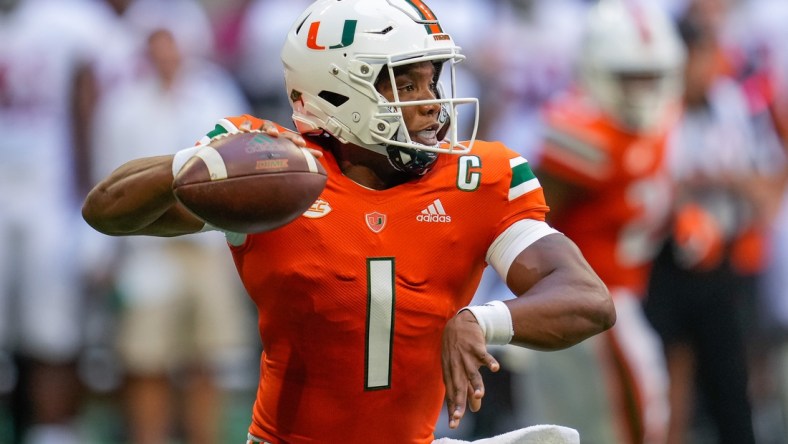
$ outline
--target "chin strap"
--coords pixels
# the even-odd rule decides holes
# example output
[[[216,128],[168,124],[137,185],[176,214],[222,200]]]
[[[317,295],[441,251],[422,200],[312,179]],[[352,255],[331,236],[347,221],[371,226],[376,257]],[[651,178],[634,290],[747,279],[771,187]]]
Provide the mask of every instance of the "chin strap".
[[[437,159],[438,153],[422,150],[415,148],[408,148],[391,145],[385,145],[389,161],[394,168],[398,170],[412,175],[419,176],[424,175],[431,167]],[[405,133],[406,130],[404,125],[400,125],[395,135],[394,139],[399,142],[406,142],[419,146],[420,144],[409,139]]]
[[[387,146],[388,160],[394,168],[405,173],[417,176],[425,175],[437,159],[438,153],[420,150],[416,149],[404,148],[393,146]]]

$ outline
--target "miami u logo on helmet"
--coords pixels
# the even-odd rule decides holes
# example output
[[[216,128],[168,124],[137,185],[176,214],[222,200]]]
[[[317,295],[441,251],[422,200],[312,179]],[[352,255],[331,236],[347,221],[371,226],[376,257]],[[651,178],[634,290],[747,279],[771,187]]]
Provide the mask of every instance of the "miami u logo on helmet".
[[[307,39],[307,47],[314,50],[338,49],[348,47],[354,42],[355,36],[355,32],[357,24],[357,20],[345,20],[342,33],[341,42],[335,45],[332,45],[327,48],[318,44],[317,39],[318,32],[321,22],[319,21],[311,23]]]

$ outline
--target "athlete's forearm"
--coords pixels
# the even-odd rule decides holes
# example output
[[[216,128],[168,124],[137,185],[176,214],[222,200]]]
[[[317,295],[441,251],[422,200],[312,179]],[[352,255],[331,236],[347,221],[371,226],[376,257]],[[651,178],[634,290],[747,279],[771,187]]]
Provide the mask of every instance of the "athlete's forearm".
[[[506,302],[511,312],[514,334],[511,343],[542,350],[553,350],[562,349],[576,344],[611,327],[615,321],[615,313],[612,307],[612,303],[603,285],[579,279],[573,283],[557,276],[553,279],[549,276],[523,296]],[[562,282],[553,285],[553,280]]]
[[[615,310],[607,288],[587,263],[573,243],[562,235],[550,235],[538,241],[514,262],[509,272],[509,287],[521,297],[506,302],[511,314],[514,333],[512,343],[536,349],[553,350],[569,347],[609,328],[615,323]]]
[[[177,202],[172,191],[172,155],[132,160],[116,170],[90,191],[83,205],[83,217],[95,229],[108,235],[121,235],[142,234],[168,236],[198,231],[202,227],[202,223],[183,209]]]

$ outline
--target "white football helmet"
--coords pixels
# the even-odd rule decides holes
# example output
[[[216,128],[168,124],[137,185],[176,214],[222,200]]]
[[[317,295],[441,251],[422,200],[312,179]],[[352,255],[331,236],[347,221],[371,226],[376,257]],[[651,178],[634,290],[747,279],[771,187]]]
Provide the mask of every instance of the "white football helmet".
[[[289,31],[281,53],[285,74],[285,83],[293,109],[293,120],[300,133],[309,134],[326,132],[344,143],[351,143],[387,156],[395,168],[414,174],[424,174],[440,153],[462,154],[471,150],[478,124],[478,98],[456,98],[455,72],[454,65],[465,59],[451,37],[445,33],[431,10],[420,0],[318,0],[299,17]],[[436,64],[439,77],[442,68],[450,75],[451,87],[447,92],[439,85],[437,99],[406,102],[399,101],[394,87],[395,101],[389,102],[374,88],[379,75],[388,75],[394,86],[394,67],[425,61]],[[439,140],[445,138],[444,143],[428,147],[411,140],[403,119],[402,106],[441,104]],[[462,143],[457,133],[457,107],[461,103],[475,106],[475,117],[471,137]]]
[[[580,78],[586,90],[599,106],[627,130],[641,132],[653,129],[664,117],[669,106],[679,100],[683,91],[683,69],[686,56],[686,51],[672,18],[660,7],[650,0],[600,0],[588,13],[580,60]]]

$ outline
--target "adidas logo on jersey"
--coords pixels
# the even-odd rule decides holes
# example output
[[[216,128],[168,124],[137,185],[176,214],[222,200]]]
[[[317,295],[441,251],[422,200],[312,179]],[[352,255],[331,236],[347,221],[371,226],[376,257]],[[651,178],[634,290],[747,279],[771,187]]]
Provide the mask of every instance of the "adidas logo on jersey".
[[[416,216],[416,220],[420,222],[430,222],[447,223],[451,222],[451,216],[447,215],[440,200],[441,199],[437,199],[425,209],[420,212],[422,213]]]

